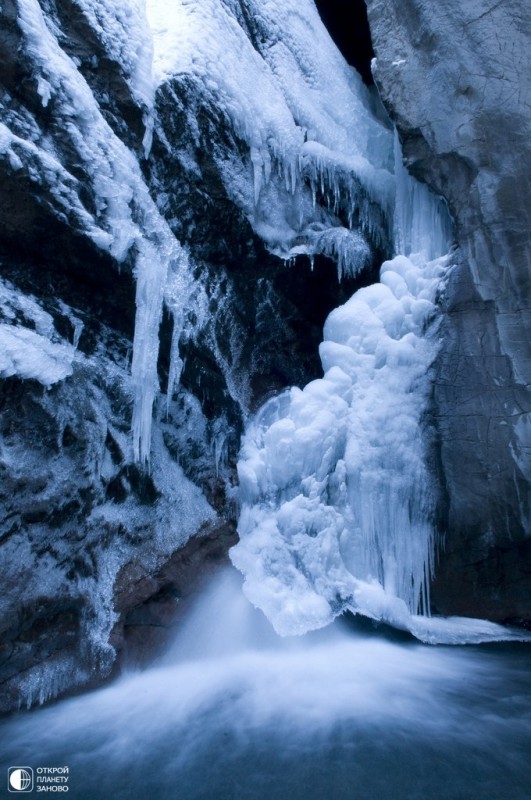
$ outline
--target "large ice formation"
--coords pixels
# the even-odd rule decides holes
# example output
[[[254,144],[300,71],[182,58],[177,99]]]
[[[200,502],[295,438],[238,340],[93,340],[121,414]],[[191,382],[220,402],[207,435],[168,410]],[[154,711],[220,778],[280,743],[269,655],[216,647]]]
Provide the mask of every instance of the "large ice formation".
[[[248,425],[238,467],[241,486],[240,542],[231,552],[232,561],[245,575],[244,591],[252,602],[263,610],[281,635],[299,634],[325,625],[346,609],[405,629],[427,642],[471,642],[515,636],[499,626],[477,620],[430,618],[429,585],[433,572],[436,542],[434,538],[437,491],[427,466],[425,413],[430,385],[428,373],[438,348],[436,299],[450,266],[451,225],[444,203],[406,173],[398,140],[395,141],[395,257],[381,265],[380,283],[358,290],[346,304],[332,312],[326,322],[320,352],[324,376],[301,389],[293,388],[267,402]]]

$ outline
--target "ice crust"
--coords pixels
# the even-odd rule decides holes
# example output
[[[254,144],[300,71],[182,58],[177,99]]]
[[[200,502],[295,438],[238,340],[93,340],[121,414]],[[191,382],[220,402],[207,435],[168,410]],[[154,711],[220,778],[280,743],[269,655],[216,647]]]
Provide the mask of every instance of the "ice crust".
[[[300,633],[326,624],[347,607],[396,624],[428,605],[427,588],[433,564],[433,531],[430,518],[435,497],[425,465],[421,429],[421,419],[429,386],[426,375],[436,349],[436,340],[424,337],[424,330],[435,312],[434,293],[448,263],[445,257],[424,263],[421,255],[397,256],[382,266],[381,283],[361,290],[327,318],[320,352],[325,377],[269,401],[247,428],[238,467],[243,505],[239,525],[241,541],[232,552],[232,561],[246,574],[246,595],[266,612],[280,634]]]
[[[4,378],[16,375],[24,379],[35,379],[48,388],[72,374],[72,363],[75,350],[72,346],[53,342],[41,335],[22,326],[0,324],[0,377]]]
[[[0,359],[0,377],[5,378],[16,376],[26,380],[36,380],[47,388],[71,375],[73,370],[72,366],[76,353],[75,345],[65,341],[58,335],[51,315],[46,312],[33,297],[23,295],[7,281],[0,280]]]

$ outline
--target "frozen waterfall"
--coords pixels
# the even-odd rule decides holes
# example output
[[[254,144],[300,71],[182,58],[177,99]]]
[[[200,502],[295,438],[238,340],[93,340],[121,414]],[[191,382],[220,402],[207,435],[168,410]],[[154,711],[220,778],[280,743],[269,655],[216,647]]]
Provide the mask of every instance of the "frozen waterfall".
[[[375,246],[394,251],[394,257],[382,264],[379,283],[361,290],[328,317],[320,350],[324,376],[301,389],[293,388],[272,399],[248,422],[239,462],[241,512],[239,522],[240,543],[232,550],[232,561],[244,573],[247,598],[264,611],[280,634],[302,633],[325,625],[346,609],[407,629],[425,641],[474,641],[502,636],[499,627],[479,622],[429,620],[429,589],[436,549],[434,522],[438,493],[426,462],[428,373],[437,352],[437,294],[451,266],[451,224],[444,203],[406,173],[397,137],[359,75],[345,63],[325,30],[312,2],[294,5],[276,0],[249,0],[249,13],[260,22],[260,36],[254,36],[232,5],[211,0],[175,2],[170,10],[162,0],[147,0],[147,13],[153,35],[154,86],[181,79],[189,80],[206,108],[212,108],[241,146],[232,152],[211,150],[226,192],[270,251],[283,259],[322,254],[336,261],[338,276],[358,274],[370,260]],[[179,374],[178,337],[173,338],[170,392]],[[147,415],[152,401],[147,396],[142,413]],[[190,110],[188,121],[191,131],[197,123]],[[234,383],[228,364],[227,386]]]
[[[280,635],[300,634],[324,626],[346,609],[408,630],[425,642],[465,643],[506,637],[504,628],[477,620],[429,618],[429,584],[434,568],[436,489],[426,464],[425,415],[429,389],[428,372],[438,349],[436,296],[450,267],[451,224],[444,203],[406,173],[397,137],[395,143],[395,202],[394,225],[395,257],[381,266],[380,283],[360,290],[344,305],[329,314],[320,351],[324,375],[301,390],[295,387],[269,401],[248,424],[238,467],[241,487],[240,542],[231,552],[232,561],[245,576],[244,590],[248,598],[265,612]]]

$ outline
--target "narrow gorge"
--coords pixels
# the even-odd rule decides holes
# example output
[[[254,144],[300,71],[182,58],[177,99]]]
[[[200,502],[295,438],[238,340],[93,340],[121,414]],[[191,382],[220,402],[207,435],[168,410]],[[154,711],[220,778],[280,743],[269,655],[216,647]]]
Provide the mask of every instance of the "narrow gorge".
[[[231,562],[243,575],[243,593],[281,636],[315,635],[341,617],[436,645],[529,640],[531,633],[531,313],[529,43],[531,16],[523,1],[376,0],[355,4],[342,22],[333,2],[264,0],[3,0],[0,10],[0,562],[4,578],[0,610],[0,711],[11,712],[90,688],[153,661],[188,624],[210,580]],[[224,591],[218,603],[241,608],[233,590]]]

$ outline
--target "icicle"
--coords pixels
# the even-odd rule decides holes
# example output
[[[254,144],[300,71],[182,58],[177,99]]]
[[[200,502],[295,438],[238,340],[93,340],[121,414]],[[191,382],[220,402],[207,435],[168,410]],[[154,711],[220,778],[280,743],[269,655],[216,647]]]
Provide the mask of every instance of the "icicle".
[[[225,430],[222,430],[214,436],[214,456],[215,464],[216,476],[219,477],[224,447],[227,439],[227,434]]]
[[[307,232],[308,241],[307,251],[311,258],[313,267],[313,259],[316,254],[323,254],[336,262],[337,266],[338,282],[346,275],[352,277],[359,273],[370,262],[370,250],[364,238],[358,231],[354,231],[341,227],[335,227],[317,231],[311,230]]]
[[[179,350],[180,335],[181,331],[178,320],[174,318],[170,359],[170,365],[168,379],[166,398],[166,413],[168,417],[175,387],[179,384],[181,375],[184,367],[184,362],[180,355]]]
[[[147,464],[150,456],[152,415],[152,411],[155,394],[158,390],[157,364],[159,345],[159,329],[162,313],[163,293],[167,275],[168,263],[161,255],[157,247],[144,239],[139,245],[139,253],[136,266],[136,314],[133,347],[132,374],[135,396],[132,424],[134,457],[136,461]]]
[[[138,247],[139,252],[135,269],[137,282],[135,332],[133,346],[132,376],[135,393],[132,428],[133,432],[133,447],[135,460],[145,464],[149,463],[150,452],[153,403],[159,388],[157,369],[159,346],[159,330],[162,314],[163,301],[165,301],[174,319],[173,343],[177,345],[172,349],[173,363],[170,369],[174,381],[178,380],[179,366],[178,345],[182,324],[184,307],[188,300],[190,279],[188,254],[159,219],[155,217],[150,221],[154,227],[150,232],[155,242],[142,239]]]
[[[84,324],[79,318],[74,318],[74,324],[73,341],[72,343],[74,348],[77,349],[78,347],[81,335],[84,328]]]
[[[296,190],[297,180],[297,164],[294,158],[290,163],[289,168],[290,175],[291,181],[291,194],[294,195]]]
[[[272,161],[271,156],[267,148],[263,148],[262,156],[264,173],[264,180],[266,185],[269,183],[271,175],[272,167]]]
[[[154,118],[153,113],[151,110],[143,115],[143,121],[145,128],[144,136],[142,142],[144,158],[148,159],[152,148],[154,127]]]
[[[253,171],[254,201],[255,207],[258,203],[262,186],[263,168],[263,160],[259,150],[255,147],[250,147],[250,155]]]
[[[174,321],[169,378],[167,392],[167,403],[169,403],[175,386],[179,381],[183,363],[179,355],[179,340],[181,335],[185,308],[189,297],[191,280],[188,255],[168,229],[155,218],[155,229],[151,232],[154,242],[144,239],[140,242],[135,272],[137,284],[135,330],[133,346],[132,374],[135,396],[132,425],[134,459],[144,464],[149,464],[151,441],[152,413],[154,400],[159,388],[157,369],[159,346],[159,331],[162,315],[163,301],[167,305]]]
[[[184,364],[179,351],[180,343],[184,328],[184,310],[188,306],[193,287],[189,262],[189,253],[184,249],[180,249],[176,260],[171,263],[164,293],[164,302],[167,309],[172,316],[173,325],[170,355],[170,363],[166,395],[166,412],[168,416],[175,387],[179,384]],[[196,298],[196,308],[198,319],[198,326],[202,325],[202,307],[204,303],[203,298]]]
[[[402,151],[398,135],[395,129],[394,147],[395,159],[396,193],[394,228],[395,251],[408,256],[414,253],[422,253],[426,260],[430,261],[447,253],[451,243],[452,225],[444,200],[434,195],[426,185],[422,184],[409,175],[404,165]]]

